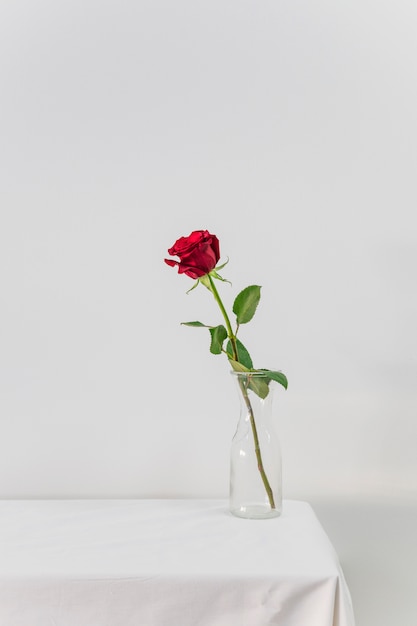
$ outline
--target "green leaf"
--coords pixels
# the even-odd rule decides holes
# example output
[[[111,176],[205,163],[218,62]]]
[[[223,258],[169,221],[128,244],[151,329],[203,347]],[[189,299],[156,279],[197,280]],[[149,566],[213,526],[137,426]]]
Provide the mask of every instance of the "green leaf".
[[[210,328],[210,326],[208,326],[198,321],[193,321],[189,322],[184,322],[180,324],[183,325],[191,327],[201,327]]]
[[[261,287],[257,285],[253,285],[247,287],[238,294],[233,305],[233,311],[236,316],[238,324],[243,324],[248,322],[253,318],[260,299],[260,291]]]
[[[222,350],[223,343],[227,336],[227,332],[225,327],[222,325],[218,325],[220,326],[210,328],[211,339],[210,352],[214,354],[221,354]]]
[[[266,398],[269,392],[268,382],[262,378],[254,376],[252,379],[251,377],[248,387],[262,399]]]
[[[249,372],[250,370],[239,362],[231,358],[229,358],[229,361],[231,366],[234,371],[239,372]]]
[[[269,392],[268,382],[259,377],[253,376],[255,377],[248,377],[249,382],[248,387],[262,399],[266,398]],[[239,373],[250,373],[252,371],[239,362],[229,358],[229,361],[233,370]]]
[[[245,346],[244,346],[240,340],[236,338],[236,342],[238,354],[238,361],[242,364],[249,369],[253,369],[253,363],[249,353]],[[233,351],[231,341],[229,340],[226,347],[226,351],[233,359]]]
[[[260,371],[264,372],[269,378],[277,382],[283,386],[286,390],[288,387],[288,381],[286,377],[282,372],[278,371],[273,371],[265,369],[261,369]]]

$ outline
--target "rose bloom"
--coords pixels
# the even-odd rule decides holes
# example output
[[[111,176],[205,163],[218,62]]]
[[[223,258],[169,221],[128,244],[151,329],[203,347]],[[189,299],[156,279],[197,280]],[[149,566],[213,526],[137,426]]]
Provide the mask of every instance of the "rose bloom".
[[[219,241],[217,237],[211,234],[206,230],[193,231],[188,237],[180,237],[168,251],[169,254],[180,258],[180,262],[170,259],[164,259],[169,266],[178,266],[178,273],[184,273],[193,279],[197,279],[207,274],[214,269],[220,257]]]

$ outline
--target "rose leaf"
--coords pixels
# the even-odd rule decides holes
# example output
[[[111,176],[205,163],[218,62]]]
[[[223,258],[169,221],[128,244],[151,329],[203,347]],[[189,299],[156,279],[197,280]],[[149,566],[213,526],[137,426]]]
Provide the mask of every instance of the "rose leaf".
[[[257,285],[253,285],[245,288],[237,295],[233,305],[233,311],[236,316],[238,324],[243,324],[248,322],[253,318],[260,299],[260,291],[261,287]]]
[[[261,369],[260,371],[264,372],[266,376],[282,385],[286,390],[288,387],[288,381],[286,377],[282,372],[278,371],[272,371],[265,369]]]
[[[221,325],[214,327],[210,328],[209,329],[211,335],[211,339],[210,352],[213,354],[221,354],[222,350],[223,343],[227,336],[227,332],[225,326]]]
[[[238,355],[238,361],[242,364],[249,369],[253,369],[253,363],[250,355],[247,349],[239,339],[236,339],[236,343]],[[231,342],[229,340],[226,347],[226,351],[228,355],[233,358],[233,351]]]

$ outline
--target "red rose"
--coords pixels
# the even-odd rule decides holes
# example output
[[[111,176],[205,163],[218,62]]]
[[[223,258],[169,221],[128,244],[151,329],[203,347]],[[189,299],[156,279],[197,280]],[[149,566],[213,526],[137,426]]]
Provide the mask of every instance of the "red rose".
[[[169,259],[164,259],[167,264],[173,267],[178,265],[178,273],[184,273],[188,276],[194,279],[200,278],[214,269],[220,257],[219,242],[217,237],[211,234],[206,230],[194,231],[187,237],[182,237],[176,241],[174,245],[168,250],[169,254],[180,258],[180,262]]]

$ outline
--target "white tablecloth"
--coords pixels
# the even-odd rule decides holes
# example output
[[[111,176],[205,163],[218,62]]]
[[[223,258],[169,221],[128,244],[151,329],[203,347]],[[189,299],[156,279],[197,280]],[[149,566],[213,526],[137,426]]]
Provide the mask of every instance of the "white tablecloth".
[[[283,515],[279,518],[255,521],[236,518],[230,515],[225,500],[19,500],[0,502],[0,626],[354,626],[354,621],[349,592],[336,553],[309,504],[298,501],[284,501]]]

